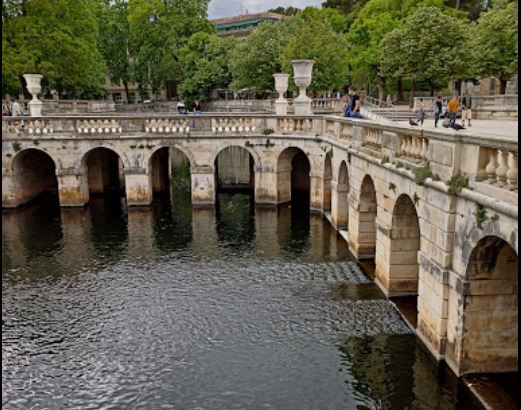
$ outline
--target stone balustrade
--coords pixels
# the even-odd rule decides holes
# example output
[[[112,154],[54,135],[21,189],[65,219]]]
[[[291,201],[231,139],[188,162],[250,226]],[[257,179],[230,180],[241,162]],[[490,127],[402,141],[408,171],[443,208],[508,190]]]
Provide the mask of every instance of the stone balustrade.
[[[427,138],[412,136],[407,136],[405,135],[400,138],[400,141],[396,151],[397,157],[404,157],[410,160],[417,162],[424,162],[428,161],[428,151],[429,143]]]
[[[117,120],[113,119],[93,119],[89,120],[81,120],[77,121],[76,126],[78,133],[83,134],[110,134],[121,133],[122,129],[120,124]]]
[[[21,117],[3,117],[3,140],[26,138],[30,139],[41,138],[51,134],[55,137],[91,138],[103,135],[107,138],[158,136],[172,138],[190,133],[194,137],[210,135],[246,135],[261,138],[269,133],[275,135],[294,135],[299,137],[326,138],[341,147],[352,150],[363,150],[378,161],[386,155],[392,164],[400,161],[410,168],[428,163],[433,172],[444,181],[448,181],[455,175],[467,175],[470,181],[475,181],[477,190],[487,189],[507,191],[517,194],[518,178],[518,151],[516,142],[511,139],[456,133],[452,130],[434,130],[416,129],[396,124],[380,124],[371,121],[330,116],[313,115],[308,117],[286,116],[275,116],[271,114],[219,114],[197,116],[167,115],[158,116],[150,115],[69,116],[33,118]],[[492,196],[497,193],[488,191]]]
[[[181,133],[181,134],[190,132],[190,128],[188,120],[184,119],[174,119],[160,118],[158,119],[149,119],[145,120],[144,128],[145,132],[150,133]]]
[[[481,179],[483,183],[518,192],[518,155],[517,151],[511,151],[507,149],[485,148],[480,149],[480,155],[482,159],[478,173],[478,179]],[[483,158],[488,158],[488,162],[484,163]]]
[[[212,120],[211,129],[213,133],[241,133],[243,132],[248,133],[252,133],[256,131],[256,122],[255,118],[233,118],[213,118]]]

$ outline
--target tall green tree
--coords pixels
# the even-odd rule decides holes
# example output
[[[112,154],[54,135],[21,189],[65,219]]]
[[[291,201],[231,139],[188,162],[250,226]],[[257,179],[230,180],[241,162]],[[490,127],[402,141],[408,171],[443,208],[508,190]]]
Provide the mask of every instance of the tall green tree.
[[[240,42],[234,50],[231,58],[230,67],[233,79],[232,88],[237,89],[250,88],[254,88],[260,91],[272,90],[274,82],[273,75],[275,73],[281,72],[280,56],[284,47],[286,46],[290,38],[294,23],[293,18],[288,20],[271,23],[271,22],[262,23],[244,40]]]
[[[327,0],[321,4],[323,8],[328,8],[335,9],[341,12],[346,15],[346,27],[349,28],[356,19],[359,13],[368,1],[369,0]]]
[[[130,53],[132,57],[134,78],[139,86],[141,97],[147,97],[147,87],[151,86],[154,93],[165,87],[169,99],[175,95],[181,75],[177,51],[182,45],[186,38],[198,32],[215,33],[215,27],[207,18],[207,12],[208,0],[129,0],[128,6],[129,14],[128,18],[130,33]]]
[[[125,0],[105,0],[99,15],[100,28],[98,37],[100,51],[104,58],[108,70],[108,74],[113,82],[123,85],[127,96],[127,101],[130,101],[128,85],[132,80],[132,69],[131,58],[129,49],[130,31],[128,20],[128,2]]]
[[[98,22],[96,16],[98,4],[91,0],[25,0],[17,1],[3,1],[2,10],[2,67],[3,93],[16,94],[22,90],[22,75],[26,73],[41,73],[44,77],[43,90],[56,89],[62,97],[89,98],[98,97],[104,94],[105,66],[97,45]]]
[[[384,73],[394,77],[400,76],[416,82],[423,81],[428,82],[432,96],[435,90],[441,88],[450,80],[458,80],[471,76],[475,66],[475,59],[470,51],[470,27],[466,21],[445,14],[440,8],[432,7],[421,7],[408,17],[403,28],[398,28],[386,35],[381,42],[381,66]]]
[[[271,12],[287,16],[294,16],[301,10],[298,8],[290,6],[286,8],[281,6],[267,10]]]
[[[500,93],[505,94],[507,81],[511,79],[513,75],[518,73],[518,7],[517,2],[513,2],[509,3],[500,1],[496,1],[493,7],[488,11],[482,14],[473,28],[473,48],[479,56],[478,62],[479,66],[479,73],[483,76],[495,76],[500,82]]]
[[[179,95],[183,99],[190,105],[197,101],[205,101],[209,99],[213,90],[220,88],[227,88],[231,81],[231,76],[229,66],[232,54],[237,41],[234,37],[219,37],[215,34],[210,34],[203,32],[192,35],[187,41],[178,51],[180,66],[182,74],[182,78],[178,88]]]
[[[314,59],[313,79],[310,87],[311,91],[341,90],[345,84],[348,73],[348,60],[349,56],[344,35],[336,31],[332,23],[326,18],[306,18],[304,11],[302,17],[299,13],[296,29],[287,46],[283,49],[280,59],[283,71],[289,73],[293,72],[291,63],[292,59]]]

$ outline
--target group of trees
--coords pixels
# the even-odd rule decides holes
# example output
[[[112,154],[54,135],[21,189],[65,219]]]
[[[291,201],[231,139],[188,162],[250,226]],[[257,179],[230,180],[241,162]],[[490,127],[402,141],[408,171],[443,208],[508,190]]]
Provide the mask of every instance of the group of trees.
[[[127,89],[129,83],[136,82],[144,99],[150,87],[154,92],[165,88],[169,98],[179,96],[189,101],[206,100],[215,88],[273,90],[273,72],[292,73],[291,60],[298,58],[316,59],[311,91],[340,90],[346,84],[377,84],[380,98],[391,87],[401,94],[403,82],[413,88],[427,84],[431,92],[444,87],[449,81],[461,82],[487,76],[497,76],[503,93],[507,82],[517,71],[517,34],[518,28],[517,1],[497,0],[327,0],[321,9],[309,7],[301,11],[292,7],[271,9],[285,16],[280,22],[262,24],[245,39],[217,36],[215,27],[207,18],[208,0],[4,0],[2,7],[2,70],[3,94],[18,94],[21,90],[23,73],[37,72],[44,75],[45,90],[55,90],[62,96],[78,98],[102,97],[107,74]]]

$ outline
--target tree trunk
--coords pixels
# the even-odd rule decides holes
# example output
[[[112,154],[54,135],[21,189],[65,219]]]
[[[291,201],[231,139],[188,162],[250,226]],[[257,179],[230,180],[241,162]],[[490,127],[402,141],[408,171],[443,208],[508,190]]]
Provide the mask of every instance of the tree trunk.
[[[128,83],[129,82],[125,81],[123,83],[125,91],[127,102],[128,103],[130,103],[130,97],[129,92]]]
[[[380,103],[383,103],[385,99],[385,77],[381,76],[378,76],[378,98]]]
[[[459,95],[461,95],[462,82],[461,80],[457,80],[455,83],[454,88],[454,92],[458,94]]]
[[[502,95],[506,94],[507,79],[501,78],[500,79],[500,94]]]
[[[417,81],[413,80],[411,86],[411,90],[410,105],[409,103],[410,108],[413,108],[414,106],[414,100],[415,94],[416,82]]]
[[[434,97],[435,91],[435,87],[433,82],[429,82],[430,92],[430,97]]]
[[[402,79],[401,77],[396,79],[396,85],[398,100],[400,101],[404,101],[403,88]]]

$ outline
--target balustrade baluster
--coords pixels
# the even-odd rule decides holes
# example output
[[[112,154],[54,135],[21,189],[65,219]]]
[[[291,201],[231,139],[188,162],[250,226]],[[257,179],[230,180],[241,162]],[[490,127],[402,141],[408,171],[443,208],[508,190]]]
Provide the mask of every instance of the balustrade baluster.
[[[504,155],[502,150],[498,150],[498,166],[495,171],[497,179],[496,186],[501,187],[505,186],[507,167],[505,160]]]
[[[507,188],[512,191],[517,190],[518,186],[517,187],[518,179],[518,161],[516,153],[512,152],[509,152],[507,161],[508,169],[506,174],[507,182]]]

